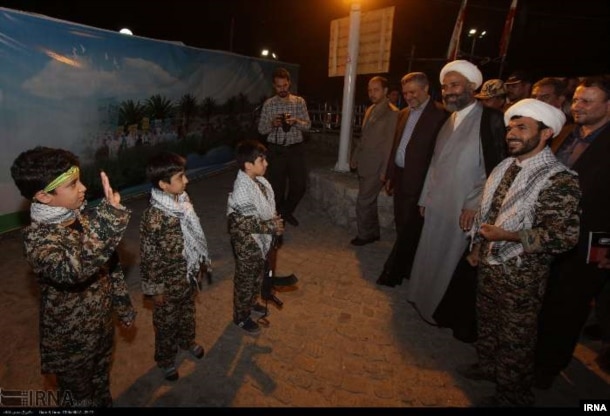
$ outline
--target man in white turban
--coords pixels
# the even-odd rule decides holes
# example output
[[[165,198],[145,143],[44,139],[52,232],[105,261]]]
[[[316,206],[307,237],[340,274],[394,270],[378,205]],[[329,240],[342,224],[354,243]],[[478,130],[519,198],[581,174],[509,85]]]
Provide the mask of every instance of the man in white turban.
[[[499,162],[506,157],[505,130],[502,112],[490,108],[484,108],[474,97],[476,89],[482,84],[482,75],[478,68],[468,61],[458,60],[449,63],[442,68],[440,78],[444,106],[452,114],[442,126],[437,136],[434,152],[418,203],[424,222],[410,275],[408,299],[416,308],[425,321],[453,329],[455,338],[472,343],[475,326],[475,270],[462,259],[468,247],[468,232],[478,208],[483,187],[487,176]],[[468,287],[445,303],[445,307],[439,310],[458,264],[464,264],[469,274]],[[470,296],[462,296],[465,290]]]
[[[577,175],[556,159],[546,143],[562,129],[566,117],[558,108],[534,99],[524,99],[510,107],[505,116],[507,145],[510,157],[501,162],[493,171],[486,182],[480,207],[471,230],[472,250],[466,259],[474,266],[478,266],[478,282],[476,300],[478,323],[478,338],[475,344],[479,363],[458,368],[458,373],[465,377],[476,380],[488,380],[496,383],[496,393],[480,404],[490,406],[533,405],[535,400],[532,390],[534,375],[534,355],[538,318],[553,257],[576,246],[579,234],[579,211],[580,191]]]
[[[456,72],[461,74],[468,79],[468,81],[474,84],[473,89],[478,89],[481,85],[483,81],[482,73],[480,71],[475,65],[468,61],[464,60],[456,60],[447,64],[441,69],[440,76],[440,82],[442,85],[444,77],[447,73],[452,72]]]

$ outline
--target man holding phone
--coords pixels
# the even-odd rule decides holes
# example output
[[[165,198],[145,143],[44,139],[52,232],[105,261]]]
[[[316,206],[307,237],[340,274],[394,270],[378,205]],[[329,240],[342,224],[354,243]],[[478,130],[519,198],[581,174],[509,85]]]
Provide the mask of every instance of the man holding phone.
[[[277,68],[273,74],[273,85],[276,95],[266,100],[263,105],[258,126],[259,133],[265,136],[268,149],[267,157],[269,164],[266,175],[274,191],[277,211],[287,223],[297,227],[299,223],[293,213],[306,191],[307,174],[303,146],[303,132],[310,130],[311,124],[305,100],[301,97],[290,93],[290,73],[284,68]]]

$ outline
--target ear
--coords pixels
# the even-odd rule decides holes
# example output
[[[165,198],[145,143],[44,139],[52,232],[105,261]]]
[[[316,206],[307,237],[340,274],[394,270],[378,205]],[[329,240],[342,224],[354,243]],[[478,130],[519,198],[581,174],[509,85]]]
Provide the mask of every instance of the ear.
[[[41,203],[45,204],[49,204],[52,200],[53,199],[52,195],[42,190],[39,190],[34,196],[35,199]]]
[[[168,183],[162,180],[159,180],[158,183],[159,188],[164,191],[166,191],[166,189],[169,185]]]
[[[541,131],[541,138],[545,143],[552,139],[554,134],[555,134],[551,128],[546,128],[542,130]]]

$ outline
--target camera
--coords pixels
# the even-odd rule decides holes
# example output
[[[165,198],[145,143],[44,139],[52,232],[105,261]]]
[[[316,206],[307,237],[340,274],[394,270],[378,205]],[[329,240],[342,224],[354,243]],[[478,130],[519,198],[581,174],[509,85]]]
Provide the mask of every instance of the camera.
[[[282,126],[283,131],[287,133],[291,129],[291,125],[286,121],[291,118],[291,113],[283,113],[277,116],[280,119]]]

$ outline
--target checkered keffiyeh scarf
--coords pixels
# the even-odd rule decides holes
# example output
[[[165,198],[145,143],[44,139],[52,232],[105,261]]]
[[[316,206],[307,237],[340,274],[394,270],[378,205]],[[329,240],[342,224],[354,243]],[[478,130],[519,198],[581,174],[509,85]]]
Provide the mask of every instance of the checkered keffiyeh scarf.
[[[538,199],[539,193],[549,185],[549,179],[556,174],[569,169],[557,160],[549,148],[545,147],[543,151],[533,157],[520,162],[515,158],[510,157],[501,162],[493,171],[487,181],[483,194],[481,205],[471,231],[471,236],[474,240],[480,229],[481,224],[486,223],[494,194],[509,167],[515,162],[521,168],[505,196],[494,224],[508,231],[514,232],[532,228],[535,217],[535,205]],[[511,258],[519,256],[523,253],[523,245],[519,242],[495,241],[489,243],[489,251],[482,254],[488,264],[495,265],[501,264]]]
[[[246,173],[240,170],[235,181],[233,191],[229,194],[227,215],[236,212],[244,216],[253,216],[265,221],[273,218],[275,214],[275,204],[274,193],[270,184],[265,178],[261,176],[254,179],[250,178]],[[272,237],[270,234],[252,234],[254,239],[261,250],[263,257],[265,257],[270,248]],[[258,184],[262,185],[265,190],[265,194],[261,189]]]
[[[80,212],[86,207],[86,200],[84,202],[78,210],[72,210],[62,207],[57,207],[35,202],[32,203],[30,209],[30,217],[33,222],[48,224],[60,224],[72,219],[76,219],[80,216]]]
[[[152,206],[171,216],[179,219],[184,241],[184,246],[183,255],[187,262],[187,274],[186,278],[188,282],[195,282],[202,263],[205,263],[209,271],[211,271],[211,262],[209,257],[206,238],[201,227],[200,221],[190,201],[188,194],[184,192],[178,196],[176,201],[174,196],[156,188],[151,189],[151,197],[150,202]]]

